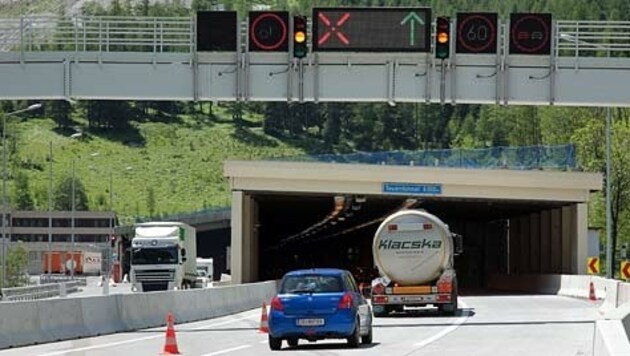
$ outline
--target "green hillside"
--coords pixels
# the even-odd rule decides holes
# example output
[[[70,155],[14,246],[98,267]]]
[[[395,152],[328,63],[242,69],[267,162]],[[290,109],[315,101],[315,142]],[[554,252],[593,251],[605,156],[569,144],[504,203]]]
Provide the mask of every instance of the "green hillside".
[[[113,179],[114,209],[124,221],[137,216],[160,215],[178,212],[193,211],[208,207],[230,205],[230,199],[228,182],[223,176],[223,162],[228,159],[250,159],[301,154],[303,151],[261,133],[260,121],[253,117],[245,117],[251,128],[237,128],[224,112],[215,110],[215,119],[202,121],[181,115],[175,123],[145,122],[132,122],[130,129],[120,130],[102,135],[89,133],[78,139],[70,137],[71,132],[60,133],[52,119],[36,118],[10,123],[8,130],[10,138],[15,131],[15,152],[10,155],[10,177],[14,177],[19,171],[27,173],[31,192],[37,209],[47,209],[48,199],[49,165],[47,160],[50,141],[53,145],[53,184],[55,188],[63,178],[71,175],[73,158],[77,177],[86,186],[90,210],[108,210],[110,171]],[[9,189],[13,197],[14,180],[10,179]],[[81,119],[74,118],[76,123],[85,124]]]

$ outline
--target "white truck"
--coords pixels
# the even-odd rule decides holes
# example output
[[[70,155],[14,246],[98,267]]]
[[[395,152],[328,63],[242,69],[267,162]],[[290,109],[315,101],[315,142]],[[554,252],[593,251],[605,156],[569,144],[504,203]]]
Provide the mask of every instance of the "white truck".
[[[371,299],[375,316],[383,316],[393,312],[402,312],[405,306],[416,307],[435,305],[442,314],[453,315],[457,310],[458,287],[454,264],[454,254],[461,253],[462,247],[461,235],[451,233],[447,225],[437,217],[425,211],[417,210],[403,210],[388,216],[377,229],[373,243],[373,254],[380,276],[371,282]]]
[[[133,291],[142,292],[150,291],[194,288],[197,276],[196,265],[196,230],[190,225],[179,222],[148,222],[135,224],[135,232],[131,242],[131,268],[130,275]]]
[[[199,256],[196,260],[197,268],[197,273],[196,286],[201,288],[205,288],[212,285],[213,279],[213,258],[199,258]]]

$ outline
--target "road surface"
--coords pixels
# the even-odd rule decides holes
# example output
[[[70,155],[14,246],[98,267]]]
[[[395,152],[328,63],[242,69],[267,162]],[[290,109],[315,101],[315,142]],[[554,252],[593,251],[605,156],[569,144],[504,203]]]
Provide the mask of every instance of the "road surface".
[[[500,355],[575,356],[592,355],[594,323],[600,316],[597,310],[598,305],[587,301],[557,296],[502,295],[498,296],[469,296],[460,298],[463,309],[454,317],[441,317],[429,310],[423,310],[412,316],[396,316],[375,319],[373,344],[361,346],[360,350],[348,349],[343,341],[334,340],[312,343],[301,340],[297,348],[290,348],[283,342],[283,350],[302,355],[447,355]],[[206,321],[176,325],[176,334],[180,353],[184,355],[206,356],[223,355],[235,356],[250,355],[277,355],[282,353],[270,351],[267,344],[267,336],[257,332],[260,318],[260,308],[246,312]],[[165,338],[165,327],[155,329],[40,345],[0,351],[0,356],[108,355],[158,355],[163,349]]]

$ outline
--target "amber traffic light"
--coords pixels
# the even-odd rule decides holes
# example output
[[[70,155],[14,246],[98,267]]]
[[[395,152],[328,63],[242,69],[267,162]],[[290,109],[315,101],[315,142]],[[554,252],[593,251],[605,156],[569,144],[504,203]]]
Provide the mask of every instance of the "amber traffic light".
[[[306,57],[308,51],[307,46],[307,21],[306,17],[302,16],[294,16],[293,29],[293,56],[296,58],[302,58]]]
[[[436,58],[443,60],[449,58],[450,54],[450,17],[438,17],[436,25],[436,33],[435,54]]]

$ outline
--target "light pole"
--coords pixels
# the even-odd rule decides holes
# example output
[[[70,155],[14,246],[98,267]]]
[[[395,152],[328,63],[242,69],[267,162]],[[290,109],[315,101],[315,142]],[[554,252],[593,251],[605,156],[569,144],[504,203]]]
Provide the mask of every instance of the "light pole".
[[[606,194],[605,198],[606,212],[606,239],[607,243],[606,250],[606,278],[612,279],[614,275],[614,266],[613,262],[614,258],[614,248],[612,238],[612,216],[611,183],[612,179],[611,174],[612,159],[611,155],[612,133],[612,121],[611,106],[606,106],[606,127],[605,131],[606,141]],[[609,59],[611,52],[611,47],[597,44],[593,44],[583,40],[579,40],[574,36],[566,34],[561,34],[560,37],[578,44],[581,43],[598,49],[605,50]],[[602,11],[608,19],[609,18],[607,14]]]
[[[6,121],[7,117],[38,109],[42,106],[41,102],[30,106],[24,109],[19,110],[4,114],[3,115],[2,139],[3,153],[3,169],[2,178],[3,182],[2,187],[2,204],[3,202],[2,211],[2,274],[0,278],[0,291],[6,284],[6,269],[7,265],[6,258],[6,231],[7,223],[6,219],[7,209],[7,194],[6,190],[7,172],[7,161],[6,138]]]
[[[606,232],[607,238],[606,261],[606,278],[612,279],[614,275],[613,270],[613,251],[614,247],[612,241],[612,213],[611,190],[611,143],[612,139],[611,134],[612,117],[611,112],[611,108],[607,106],[606,125]]]
[[[76,248],[75,239],[75,212],[76,208],[75,195],[75,160],[73,157],[72,164],[72,181],[71,204],[71,272],[70,270],[71,275],[71,279],[74,279],[75,261],[75,252]]]
[[[48,254],[47,267],[49,279],[49,283],[51,281],[52,267],[52,182],[53,178],[52,173],[53,166],[52,164],[53,160],[52,141],[49,141],[49,173],[48,196]]]

